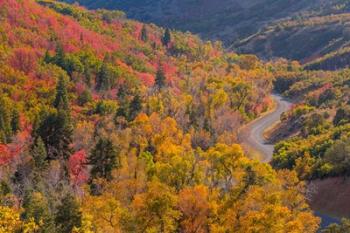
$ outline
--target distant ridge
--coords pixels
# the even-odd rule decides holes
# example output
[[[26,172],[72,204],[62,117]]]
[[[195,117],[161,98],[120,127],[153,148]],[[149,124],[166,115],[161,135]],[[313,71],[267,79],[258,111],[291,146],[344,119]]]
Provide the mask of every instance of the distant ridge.
[[[346,67],[347,62],[347,44],[348,33],[350,1],[346,0],[285,0],[281,1],[269,0],[248,0],[244,1],[234,0],[218,0],[214,1],[202,0],[135,0],[131,1],[123,0],[94,1],[88,0],[65,0],[70,3],[75,2],[94,9],[98,8],[119,9],[125,11],[129,17],[169,27],[200,34],[204,39],[221,40],[225,46],[242,53],[253,53],[264,59],[268,59],[282,57],[300,61],[305,64],[311,63],[308,68],[319,68],[332,70]],[[341,53],[341,58],[337,56]]]

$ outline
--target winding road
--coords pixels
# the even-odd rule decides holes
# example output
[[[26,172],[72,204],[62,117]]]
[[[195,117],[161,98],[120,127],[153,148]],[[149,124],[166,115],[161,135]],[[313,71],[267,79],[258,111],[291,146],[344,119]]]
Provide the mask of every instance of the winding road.
[[[263,162],[268,163],[272,160],[273,151],[274,149],[274,145],[266,143],[263,135],[266,130],[278,122],[282,113],[287,111],[291,107],[292,103],[289,102],[282,97],[276,94],[272,94],[272,98],[274,99],[275,103],[275,108],[261,117],[250,123],[246,126],[240,130],[240,134],[239,139],[245,150],[255,153],[259,155],[259,159]]]
[[[274,148],[274,144],[268,144],[264,138],[264,132],[269,128],[279,122],[281,114],[289,110],[292,105],[292,103],[288,101],[279,95],[273,94],[271,95],[275,102],[275,108],[261,117],[253,121],[244,127],[240,130],[239,141],[243,145],[244,149],[252,154],[257,154],[261,162],[267,163],[271,162]],[[321,229],[322,229],[332,223],[339,223],[339,219],[330,216],[326,214],[322,214],[315,210],[315,214],[322,219],[321,225]]]

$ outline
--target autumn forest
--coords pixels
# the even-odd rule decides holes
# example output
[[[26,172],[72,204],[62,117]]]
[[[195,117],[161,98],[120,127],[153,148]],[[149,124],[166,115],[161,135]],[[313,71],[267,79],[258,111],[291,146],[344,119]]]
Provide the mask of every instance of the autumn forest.
[[[204,39],[199,35],[128,18],[126,13],[118,10],[97,9],[91,10],[79,5],[50,0],[0,0],[0,233],[173,233],[251,233],[314,232],[335,233],[350,232],[349,212],[325,211],[329,215],[344,219],[327,227],[317,213],[321,211],[314,203],[315,194],[310,191],[311,184],[330,179],[346,180],[350,173],[350,72],[346,69],[335,69],[334,64],[339,60],[332,60],[332,68],[322,70],[321,60],[306,63],[280,58],[262,60],[258,55],[240,53],[219,41]],[[291,109],[281,115],[281,120],[266,131],[266,139],[275,145],[272,161],[267,164],[240,144],[245,125],[275,110],[276,104],[270,93],[277,93],[293,103]]]

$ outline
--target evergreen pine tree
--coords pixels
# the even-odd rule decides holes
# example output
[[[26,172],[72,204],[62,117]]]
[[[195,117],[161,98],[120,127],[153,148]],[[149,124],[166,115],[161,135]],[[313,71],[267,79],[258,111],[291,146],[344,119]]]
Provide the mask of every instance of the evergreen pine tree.
[[[72,152],[70,146],[72,142],[73,128],[71,124],[71,118],[69,108],[68,93],[65,82],[64,77],[60,76],[56,89],[56,97],[54,101],[53,106],[57,109],[57,113],[51,113],[44,119],[39,128],[39,134],[44,142],[48,155],[49,159],[57,159],[59,158],[68,159]]]
[[[164,33],[162,40],[162,42],[164,46],[168,46],[171,41],[171,33],[169,29],[170,28],[167,28]]]
[[[58,206],[57,210],[58,210],[55,217],[55,221],[58,232],[63,233],[71,233],[75,226],[76,228],[80,227],[82,223],[82,214],[80,210],[78,202],[75,199],[71,194],[67,194],[62,200],[62,202],[60,206]]]
[[[346,106],[344,107],[340,107],[337,111],[333,121],[333,124],[337,126],[348,123],[350,120],[350,106]]]
[[[12,131],[13,133],[17,133],[20,129],[20,116],[18,111],[15,107],[15,109],[13,109],[12,114],[11,125]]]
[[[11,118],[11,106],[8,98],[2,97],[0,97],[0,143],[6,143],[10,142],[11,137],[13,133],[12,131]]]
[[[69,110],[68,92],[67,91],[66,83],[63,76],[60,76],[56,88],[56,95],[53,105],[56,109],[61,109],[66,111]]]
[[[5,131],[0,130],[0,143],[2,144],[7,142],[7,137],[4,132]],[[1,121],[0,123],[1,125]]]
[[[129,115],[129,107],[130,103],[129,98],[129,92],[126,86],[124,85],[123,85],[118,89],[117,98],[119,104],[119,108],[117,110],[116,114],[116,118],[121,117],[128,119]]]
[[[65,66],[65,53],[63,48],[61,44],[59,43],[57,43],[56,48],[56,53],[52,60],[53,60],[56,65],[62,68],[66,67]]]
[[[0,183],[0,201],[1,199],[0,204],[4,205],[2,204],[5,204],[3,202],[4,198],[3,197],[11,193],[12,191],[10,186],[5,180],[1,180]]]
[[[92,101],[92,96],[89,90],[84,90],[78,98],[78,103],[80,106],[84,106],[87,103],[91,101]]]
[[[45,63],[51,63],[52,61],[52,57],[50,55],[49,50],[46,50],[43,60]]]
[[[164,87],[166,83],[166,79],[164,71],[162,65],[159,65],[159,67],[156,74],[155,82],[155,86],[159,89],[163,88]]]
[[[148,34],[147,30],[146,25],[143,25],[141,32],[141,39],[143,42],[147,42],[148,40]]]
[[[109,90],[111,87],[111,74],[109,69],[109,65],[105,59],[96,77],[96,89],[100,91],[107,90]]]
[[[118,90],[117,95],[117,99],[119,103],[120,104],[126,102],[127,102],[128,92],[128,91],[125,85],[121,85]]]
[[[123,105],[121,106],[117,109],[116,116],[115,114],[116,119],[120,117],[122,117],[126,119],[128,119],[128,108],[127,108],[128,106]]]
[[[39,172],[43,172],[48,166],[47,158],[47,154],[46,150],[45,145],[41,137],[39,136],[35,141],[33,146],[31,150],[31,154],[33,158],[34,162],[35,170]]]
[[[62,158],[66,160],[69,158],[72,152],[70,146],[72,143],[73,128],[71,124],[70,116],[67,112],[63,110],[59,110],[57,113],[53,113],[48,115],[41,123],[38,129],[38,134],[42,139],[46,147],[49,159],[57,159]]]
[[[131,121],[135,119],[137,115],[141,112],[142,108],[142,102],[141,98],[139,94],[136,94],[132,101],[131,101],[129,109],[129,119],[127,120]]]
[[[91,87],[92,81],[92,72],[91,68],[87,67],[86,63],[85,66],[84,72],[85,82],[88,87]]]
[[[71,123],[70,114],[65,111],[60,110],[57,115],[56,121],[56,125],[55,129],[56,135],[54,138],[55,139],[52,145],[54,145],[55,146],[59,156],[60,157],[64,158],[65,160],[69,160],[68,159],[72,153],[71,145],[73,141],[72,139],[73,133],[73,127]]]
[[[104,178],[108,180],[112,180],[112,173],[113,169],[118,168],[120,165],[117,148],[113,145],[112,141],[108,139],[99,139],[99,140],[88,159],[90,165],[91,164],[92,165],[91,174],[92,179],[99,178]]]
[[[37,232],[40,233],[50,233],[55,232],[55,229],[54,220],[51,213],[50,212],[49,208],[49,204],[45,196],[38,192],[27,192],[24,199],[23,203],[24,213],[23,211],[22,217],[24,220],[28,220],[33,219],[35,223],[39,226]]]

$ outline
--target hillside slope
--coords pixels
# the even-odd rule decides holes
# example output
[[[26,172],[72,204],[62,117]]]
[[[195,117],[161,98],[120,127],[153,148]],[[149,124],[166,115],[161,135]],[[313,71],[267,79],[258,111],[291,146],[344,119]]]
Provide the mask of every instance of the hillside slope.
[[[323,62],[317,61],[316,65],[312,64],[311,68],[337,69],[347,66],[348,55],[344,55],[344,51],[348,44],[348,34],[349,9],[350,3],[346,0],[307,0],[280,1],[270,0],[257,1],[253,0],[242,1],[234,0],[227,0],[209,1],[205,0],[193,1],[184,0],[160,1],[132,1],[120,0],[98,1],[80,0],[79,3],[91,8],[97,8],[120,9],[126,12],[128,16],[138,19],[168,27],[189,31],[200,34],[204,39],[219,39],[227,46],[239,52],[256,54],[263,58],[269,59],[279,57],[298,60],[304,63],[313,62],[319,59]],[[70,0],[66,0],[70,2],[77,2]]]
[[[275,169],[288,169],[296,171],[301,179],[309,181],[309,198],[314,208],[322,212],[340,217],[349,217],[350,206],[348,205],[349,187],[348,178],[350,174],[349,170],[350,144],[350,82],[349,69],[338,71],[309,71],[305,72],[298,68],[290,68],[290,73],[276,73],[275,87],[276,91],[293,100],[298,100],[291,109],[282,116],[281,121],[273,130],[278,142],[275,147],[272,164]]]
[[[344,67],[348,64],[339,57],[348,51],[350,33],[350,14],[349,13],[338,14],[322,16],[306,17],[277,21],[266,27],[258,33],[238,42],[233,45],[238,51],[248,53],[255,53],[261,57],[265,58],[282,57],[301,61],[303,63],[311,63],[308,68],[313,69],[317,68],[334,69]],[[328,62],[328,66],[325,61],[334,58],[333,63]],[[315,64],[319,64],[318,68]],[[319,63],[324,63],[323,65]]]
[[[79,3],[90,8],[98,8],[119,9],[125,11],[130,17],[155,23],[161,25],[183,30],[188,30],[195,33],[199,33],[206,38],[223,40],[228,44],[238,39],[254,33],[260,28],[269,22],[278,19],[290,16],[296,13],[302,12],[308,9],[318,8],[319,4],[323,5],[328,1],[316,0],[309,1],[305,0],[279,1],[271,0],[258,1],[254,0],[243,1],[235,0],[220,0],[216,1],[200,0],[173,0],[169,1],[163,0],[134,1],[122,0],[96,1],[80,0]],[[72,2],[77,2],[70,0],[66,0]]]

